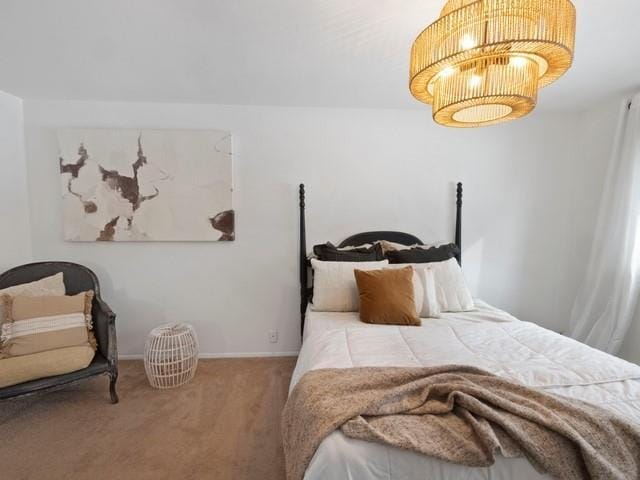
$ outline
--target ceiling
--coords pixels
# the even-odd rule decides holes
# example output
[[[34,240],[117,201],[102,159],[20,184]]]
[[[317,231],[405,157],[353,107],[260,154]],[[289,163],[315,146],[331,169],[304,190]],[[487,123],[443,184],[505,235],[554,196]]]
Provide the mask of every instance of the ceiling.
[[[385,108],[423,108],[408,92],[408,57],[411,44],[418,32],[435,19],[445,0],[0,0],[0,89],[24,98],[172,102],[260,105]],[[640,87],[640,0],[573,0],[578,10],[577,48],[574,68],[564,77],[540,93],[539,106],[543,109],[580,111],[599,99]]]

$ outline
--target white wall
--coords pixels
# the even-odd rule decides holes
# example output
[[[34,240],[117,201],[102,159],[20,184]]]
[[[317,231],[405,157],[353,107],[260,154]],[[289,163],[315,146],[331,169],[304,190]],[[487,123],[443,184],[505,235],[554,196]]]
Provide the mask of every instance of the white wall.
[[[601,170],[586,167],[576,146],[584,120],[578,115],[537,113],[529,118],[497,127],[461,131],[442,128],[432,123],[429,111],[360,110],[49,101],[25,101],[26,139],[30,190],[34,197],[31,210],[34,258],[81,261],[95,270],[103,282],[104,296],[118,314],[119,347],[122,354],[140,354],[147,332],[156,324],[169,321],[189,321],[198,329],[202,352],[221,354],[295,351],[299,348],[297,183],[307,183],[307,216],[309,245],[330,240],[336,242],[350,234],[371,229],[397,229],[415,233],[427,242],[452,238],[455,181],[465,181],[464,232],[464,269],[475,294],[526,319],[557,330],[564,330],[579,278],[566,259],[588,250],[590,221],[600,192],[594,190]],[[153,243],[75,244],[62,241],[61,196],[57,165],[55,127],[210,128],[233,131],[237,241],[232,243]],[[267,331],[279,330],[279,344],[268,344]]]
[[[24,151],[24,142],[23,111],[21,99],[0,91],[0,273],[11,267],[27,262],[31,257],[31,249],[29,219],[29,209],[27,189],[27,174]]]

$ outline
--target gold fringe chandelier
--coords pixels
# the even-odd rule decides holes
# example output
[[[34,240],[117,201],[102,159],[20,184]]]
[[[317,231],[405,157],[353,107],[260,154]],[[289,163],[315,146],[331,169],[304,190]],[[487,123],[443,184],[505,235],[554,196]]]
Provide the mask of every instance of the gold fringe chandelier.
[[[433,105],[433,119],[440,124],[453,127],[475,127],[495,124],[519,118],[531,112],[536,106],[538,90],[548,85],[563,75],[572,65],[575,40],[576,10],[571,0],[448,0],[438,20],[419,34],[412,47],[410,66],[410,91],[415,98],[422,102]]]

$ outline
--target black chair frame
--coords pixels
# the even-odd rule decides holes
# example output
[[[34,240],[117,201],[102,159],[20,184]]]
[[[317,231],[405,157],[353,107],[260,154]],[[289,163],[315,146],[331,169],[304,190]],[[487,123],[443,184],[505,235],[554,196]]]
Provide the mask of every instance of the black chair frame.
[[[101,299],[99,282],[95,273],[85,266],[69,262],[50,262],[34,263],[18,266],[0,275],[0,290],[9,287],[38,280],[59,273],[63,273],[66,293],[72,295],[92,289],[95,293],[92,308],[93,329],[98,346],[95,356],[90,365],[84,369],[67,374],[49,377],[26,382],[11,386],[0,388],[0,400],[16,398],[41,392],[59,389],[71,384],[99,375],[108,375],[110,379],[109,386],[111,402],[116,404],[119,400],[116,390],[116,383],[118,376],[118,368],[116,334],[115,323],[116,315],[106,303]]]

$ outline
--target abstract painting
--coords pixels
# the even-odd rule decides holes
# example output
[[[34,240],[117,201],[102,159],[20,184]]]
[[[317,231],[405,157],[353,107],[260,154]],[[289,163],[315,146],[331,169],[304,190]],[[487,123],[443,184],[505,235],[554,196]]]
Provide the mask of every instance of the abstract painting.
[[[231,241],[235,239],[235,221],[232,205],[232,145],[230,132],[208,130],[67,129],[57,131],[59,147],[59,166],[62,183],[65,239],[69,241]]]

